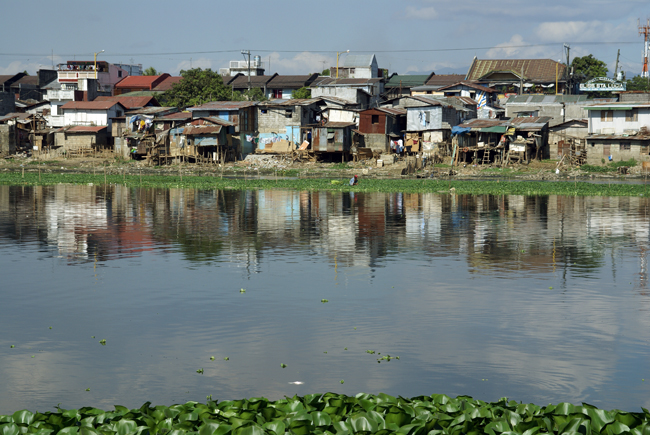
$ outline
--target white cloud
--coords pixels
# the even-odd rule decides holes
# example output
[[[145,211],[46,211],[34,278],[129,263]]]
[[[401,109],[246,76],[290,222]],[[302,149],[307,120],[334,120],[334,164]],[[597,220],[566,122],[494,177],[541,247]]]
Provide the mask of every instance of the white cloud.
[[[540,40],[552,42],[581,41],[600,41],[604,40],[613,41],[636,36],[636,23],[624,22],[617,25],[610,23],[595,20],[593,21],[579,21],[547,22],[541,23],[536,29],[535,34]]]
[[[541,46],[525,41],[521,35],[515,33],[510,40],[504,43],[498,44],[493,48],[486,52],[486,58],[550,58],[557,57],[557,47],[549,46]]]
[[[336,64],[336,56],[327,56],[323,54],[307,52],[301,52],[290,58],[284,57],[279,53],[275,52],[263,57],[267,70],[264,74],[270,75],[276,72],[280,74],[292,74],[303,75],[309,73],[320,72],[324,69],[330,68]],[[270,56],[271,69],[268,69],[268,62]],[[343,57],[342,55],[338,61],[342,61]]]
[[[417,8],[413,6],[407,6],[405,13],[405,18],[409,19],[413,19],[430,20],[436,18],[438,14],[434,7],[430,6],[429,7]]]
[[[26,70],[30,74],[35,74],[40,69],[52,69],[51,61],[46,64],[35,62],[30,62],[29,60],[26,62],[18,61],[14,61],[8,64],[6,67],[0,66],[0,75],[12,75]],[[59,61],[55,59],[55,61]]]

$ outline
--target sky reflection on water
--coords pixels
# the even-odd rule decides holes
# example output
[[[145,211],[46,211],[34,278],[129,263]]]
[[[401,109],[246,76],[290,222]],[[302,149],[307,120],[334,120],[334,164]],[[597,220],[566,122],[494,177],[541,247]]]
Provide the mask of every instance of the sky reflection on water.
[[[220,400],[259,396],[275,399],[288,395],[332,391],[349,394],[386,392],[393,395],[466,394],[486,401],[504,397],[538,404],[585,401],[601,407],[634,410],[649,406],[647,253],[648,247],[648,200],[640,198],[507,197],[274,191],[204,191],[61,185],[49,187],[0,186],[0,262],[3,274],[0,352],[0,414],[24,408],[45,411],[59,403],[65,408],[96,406],[108,409],[115,403],[134,408],[147,401],[166,405],[192,400],[203,401],[208,394]],[[401,359],[377,363],[386,353]]]

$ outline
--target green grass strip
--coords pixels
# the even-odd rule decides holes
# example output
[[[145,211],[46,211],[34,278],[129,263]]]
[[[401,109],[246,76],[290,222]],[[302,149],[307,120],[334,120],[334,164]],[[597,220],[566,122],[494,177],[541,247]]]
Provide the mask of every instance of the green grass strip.
[[[504,398],[490,403],[463,396],[453,398],[439,394],[409,398],[395,397],[384,394],[348,396],[332,393],[290,397],[275,401],[258,398],[217,402],[209,396],[206,403],[191,402],[169,406],[153,406],[148,402],[135,410],[116,405],[113,412],[90,407],[75,409],[57,408],[55,412],[35,413],[24,410],[0,417],[0,433],[7,435],[34,434],[43,435],[57,434],[104,435],[154,435],[158,434],[179,435],[191,434],[204,435],[341,435],[364,434],[388,435],[395,433],[405,435],[480,435],[542,434],[609,435],[644,435],[648,433],[648,411],[642,408],[643,412],[606,411],[587,404],[577,405],[566,403],[544,406],[519,403]]]
[[[596,184],[584,182],[518,181],[491,180],[487,181],[468,180],[414,179],[361,179],[358,186],[349,186],[347,178],[334,180],[321,178],[271,179],[220,178],[219,176],[191,176],[165,175],[106,175],[106,184],[120,184],[132,187],[191,188],[204,190],[221,189],[245,190],[252,189],[272,189],[314,191],[390,192],[417,193],[447,193],[452,187],[456,194],[524,195],[528,196],[551,195],[582,196],[648,196],[648,187],[644,184]],[[90,185],[104,185],[104,174],[86,174],[42,173],[26,172],[23,177],[20,172],[0,172],[0,184],[28,186],[65,184]]]

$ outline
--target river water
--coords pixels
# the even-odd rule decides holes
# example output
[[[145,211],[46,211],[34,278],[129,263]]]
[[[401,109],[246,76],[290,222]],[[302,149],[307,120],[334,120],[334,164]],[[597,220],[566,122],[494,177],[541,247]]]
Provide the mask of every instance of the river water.
[[[407,397],[437,393],[472,396],[488,402],[503,397],[541,405],[566,401],[634,411],[650,406],[650,293],[648,289],[649,203],[647,199],[449,195],[275,191],[213,191],[62,185],[45,187],[0,186],[0,260],[2,313],[0,317],[0,413],[88,406],[111,409],[114,404],[137,408],[146,401],[163,405],[205,400],[208,395],[220,400],[265,396],[271,399],[329,391],[348,394],[381,392]]]

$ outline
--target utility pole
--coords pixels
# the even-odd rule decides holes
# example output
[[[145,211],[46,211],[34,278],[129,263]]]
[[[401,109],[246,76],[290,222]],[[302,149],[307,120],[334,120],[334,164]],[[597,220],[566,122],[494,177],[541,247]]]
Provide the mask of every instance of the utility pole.
[[[573,85],[572,80],[572,75],[570,71],[570,45],[566,43],[565,42],[564,47],[566,51],[566,73],[568,94],[571,94]],[[556,91],[557,93],[557,88]]]
[[[250,94],[251,88],[251,74],[250,55],[250,50],[242,50],[240,54],[244,55],[245,60],[247,55],[248,57],[248,61],[247,59],[248,67],[248,90]]]
[[[644,43],[643,64],[641,76],[650,79],[648,72],[648,36],[650,33],[650,19],[648,19],[646,25],[642,26],[638,19],[638,23],[639,35],[644,35]]]
[[[616,61],[615,67],[614,78],[616,80],[618,80],[618,69],[619,65],[620,49],[618,49]]]

